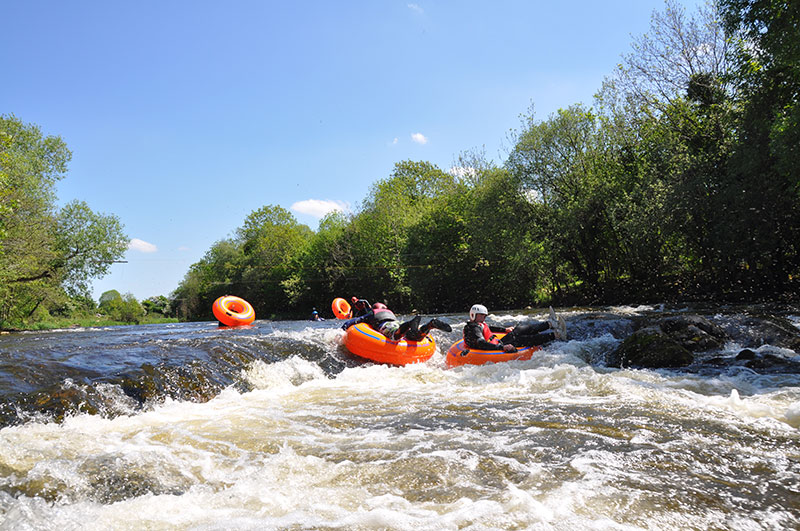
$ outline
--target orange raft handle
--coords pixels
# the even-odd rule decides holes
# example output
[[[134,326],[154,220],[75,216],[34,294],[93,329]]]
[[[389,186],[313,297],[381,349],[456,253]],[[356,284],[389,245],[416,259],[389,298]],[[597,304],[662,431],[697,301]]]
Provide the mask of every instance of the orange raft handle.
[[[341,298],[335,298],[332,302],[332,310],[337,319],[348,319],[350,315],[351,306],[345,299]]]
[[[248,302],[241,298],[234,296],[226,295],[216,299],[212,306],[212,311],[219,322],[224,325],[231,326],[239,326],[249,324],[253,322],[255,318],[255,313],[253,308]]]

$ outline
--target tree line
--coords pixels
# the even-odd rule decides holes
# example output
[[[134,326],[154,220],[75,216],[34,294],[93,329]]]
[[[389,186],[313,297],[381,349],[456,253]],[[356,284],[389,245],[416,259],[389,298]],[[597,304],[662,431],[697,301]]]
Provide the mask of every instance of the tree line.
[[[385,301],[398,311],[463,312],[476,301],[501,309],[541,304],[592,304],[698,298],[754,300],[793,292],[800,272],[800,29],[800,4],[786,0],[720,0],[688,15],[674,0],[667,0],[664,11],[654,13],[648,33],[636,38],[616,71],[607,77],[591,104],[574,104],[541,119],[532,107],[523,114],[520,128],[510,133],[507,158],[496,164],[478,149],[460,154],[451,169],[442,169],[427,161],[399,161],[390,175],[375,182],[355,213],[331,213],[314,232],[278,205],[267,205],[249,214],[232,235],[215,243],[188,271],[165,307],[184,320],[212,319],[211,304],[216,297],[230,293],[248,299],[260,318],[303,317],[314,307],[325,312],[333,297],[355,295]],[[74,203],[56,212],[51,184],[62,176],[69,153],[59,138],[46,137],[12,117],[2,117],[0,127],[0,320],[30,315],[82,300],[88,279],[104,274],[109,263],[123,254],[126,240],[116,217],[92,213],[84,203]]]
[[[506,309],[549,302],[598,303],[696,297],[757,299],[790,290],[800,271],[800,101],[800,6],[796,1],[724,0],[688,14],[674,1],[652,16],[650,32],[635,39],[616,72],[608,76],[591,105],[575,104],[539,120],[531,107],[511,139],[513,145],[502,165],[491,162],[480,152],[465,152],[447,172],[426,161],[399,161],[390,176],[375,183],[357,212],[330,214],[314,233],[279,206],[268,205],[250,214],[232,237],[218,242],[190,270],[173,294],[172,306],[186,319],[210,318],[211,301],[226,293],[245,297],[262,317],[306,315],[312,307],[327,306],[333,297],[355,295],[388,301],[394,309],[433,312],[465,311],[476,300]]]

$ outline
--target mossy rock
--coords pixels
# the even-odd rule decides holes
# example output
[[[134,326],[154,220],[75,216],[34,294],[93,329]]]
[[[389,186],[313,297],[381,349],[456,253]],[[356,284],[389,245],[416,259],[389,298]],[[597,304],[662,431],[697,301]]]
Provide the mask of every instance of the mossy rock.
[[[702,316],[692,315],[688,316],[675,316],[662,319],[657,322],[658,326],[675,341],[688,350],[694,352],[706,351],[721,348],[727,339],[727,335],[722,328]]]
[[[670,337],[657,327],[647,327],[639,330],[628,336],[616,350],[609,357],[606,365],[616,367],[665,368],[683,367],[691,364],[694,360],[692,353]]]

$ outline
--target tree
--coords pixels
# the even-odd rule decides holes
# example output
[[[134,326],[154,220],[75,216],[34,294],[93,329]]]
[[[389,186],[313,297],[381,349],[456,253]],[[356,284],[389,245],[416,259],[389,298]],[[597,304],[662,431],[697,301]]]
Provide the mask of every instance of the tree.
[[[623,56],[623,61],[618,67],[613,77],[606,79],[601,94],[607,103],[621,99],[636,102],[633,108],[643,105],[650,106],[660,110],[685,93],[691,79],[700,74],[707,74],[714,83],[726,79],[730,65],[727,40],[720,22],[715,3],[709,2],[699,8],[695,15],[687,17],[685,10],[676,0],[666,0],[664,12],[653,11],[649,32],[634,39],[631,52]],[[731,88],[726,85],[723,89]]]
[[[604,170],[604,148],[599,130],[600,121],[593,112],[578,104],[566,109],[560,109],[543,122],[536,122],[532,114],[526,118],[526,127],[518,136],[517,142],[505,164],[531,197],[542,204],[542,227],[553,246],[556,260],[570,264],[573,275],[595,287],[602,276],[617,260],[613,253],[618,247],[615,234],[606,208],[611,202],[611,181]]]
[[[729,165],[732,185],[728,191],[730,204],[742,206],[731,219],[728,247],[738,251],[730,268],[762,278],[783,282],[800,267],[800,181],[797,169],[800,165],[800,3],[788,0],[721,0],[720,4],[726,28],[735,43],[735,68],[730,77],[738,89],[737,105],[741,110],[737,131],[737,142]]]
[[[72,201],[63,207],[57,217],[55,230],[57,258],[51,263],[55,273],[60,271],[62,286],[72,295],[88,293],[90,279],[105,276],[113,262],[122,257],[127,249],[127,238],[124,234],[121,223],[116,216],[94,213],[83,201]]]
[[[85,203],[77,201],[69,203],[59,211],[56,207],[55,183],[64,177],[71,154],[62,139],[52,136],[43,136],[38,127],[24,123],[12,116],[0,116],[0,253],[0,321],[19,321],[29,318],[38,310],[52,304],[63,306],[64,290],[73,295],[88,294],[88,280],[105,274],[112,262],[124,254],[127,240],[117,217],[93,213]]]
[[[101,303],[100,308],[103,312],[114,320],[127,323],[139,323],[146,312],[144,308],[131,293],[127,293],[121,297],[117,292],[117,297],[111,297]]]
[[[192,265],[182,281],[170,297],[170,304],[179,317],[186,319],[210,319],[213,301],[221,295],[234,294],[243,298],[252,304],[257,314],[270,315],[286,312],[288,300],[282,286],[289,279],[295,254],[299,252],[311,237],[312,233],[308,227],[298,223],[289,212],[278,206],[265,206],[250,213],[241,227],[237,229],[235,237],[215,243],[200,261]]]
[[[166,316],[170,315],[171,311],[169,300],[163,294],[158,296],[153,296],[140,302],[147,314],[157,313]]]
[[[103,292],[99,298],[98,304],[102,307],[106,303],[117,299],[121,299],[121,294],[116,290],[108,290]]]
[[[241,269],[242,295],[253,305],[256,312],[271,314],[285,311],[288,301],[281,284],[290,277],[290,264],[294,254],[300,250],[312,236],[311,230],[305,225],[298,223],[291,213],[280,207],[269,205],[261,208],[251,213],[245,220],[243,227],[237,230],[237,243],[242,249]]]
[[[349,219],[342,212],[334,211],[325,216],[320,222],[318,230],[294,256],[289,267],[289,275],[281,284],[288,299],[288,303],[297,308],[305,308],[317,306],[345,293],[352,293],[348,283],[357,280],[348,276],[354,265],[352,250],[347,234]]]
[[[351,274],[360,280],[358,290],[362,293],[382,294],[396,309],[410,306],[411,292],[407,281],[408,265],[426,264],[426,257],[408,247],[409,228],[415,224],[445,196],[454,189],[456,178],[428,162],[403,161],[396,164],[391,176],[373,185],[361,210],[351,223],[349,237],[352,245],[355,271]]]

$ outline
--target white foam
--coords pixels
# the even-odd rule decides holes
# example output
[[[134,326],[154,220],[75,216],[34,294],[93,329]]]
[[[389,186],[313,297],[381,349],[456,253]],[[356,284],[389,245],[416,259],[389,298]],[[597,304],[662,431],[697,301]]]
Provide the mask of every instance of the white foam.
[[[110,419],[78,414],[61,424],[33,422],[0,430],[0,512],[5,528],[46,528],[56,522],[64,528],[297,529],[650,529],[714,527],[720,521],[745,529],[766,522],[776,528],[791,527],[799,520],[779,494],[799,480],[792,453],[800,418],[800,388],[789,381],[730,374],[712,378],[669,371],[617,370],[594,366],[586,362],[618,341],[608,335],[597,338],[553,343],[530,360],[444,370],[442,344],[429,362],[403,367],[370,364],[347,368],[333,378],[314,363],[296,355],[273,363],[255,362],[241,374],[253,391],[227,389],[207,403],[167,400],[148,411]],[[341,330],[307,327],[297,332],[265,331],[269,337],[290,339],[335,351]],[[771,490],[770,505],[735,496],[742,490],[756,491],[762,485]],[[104,492],[113,502],[97,498]],[[125,493],[138,484],[143,490]]]

